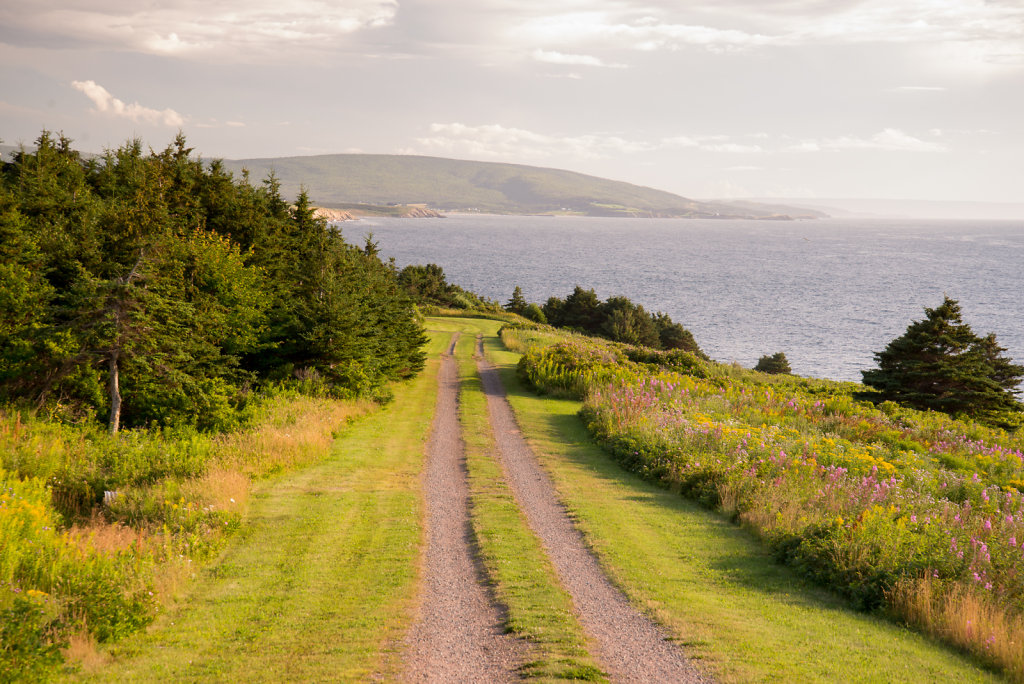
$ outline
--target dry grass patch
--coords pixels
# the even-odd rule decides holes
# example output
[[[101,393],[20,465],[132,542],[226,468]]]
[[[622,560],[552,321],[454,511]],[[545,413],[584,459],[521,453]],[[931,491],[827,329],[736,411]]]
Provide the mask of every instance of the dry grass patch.
[[[985,659],[1004,670],[1012,680],[1024,683],[1024,616],[1008,615],[1003,608],[993,605],[990,598],[979,591],[970,591],[959,585],[944,587],[930,577],[898,583],[891,596],[894,610],[913,624],[933,635],[955,644],[975,654],[982,654]]]
[[[66,661],[74,664],[85,671],[92,671],[102,666],[108,660],[99,649],[97,641],[87,630],[81,629],[72,634],[68,640],[67,645],[61,650]]]
[[[323,457],[328,451],[340,428],[378,407],[370,400],[345,401],[299,396],[286,399],[275,399],[267,406],[265,417],[255,429],[218,436],[215,440],[215,462],[220,469],[242,473],[253,478],[257,478],[307,465]]]

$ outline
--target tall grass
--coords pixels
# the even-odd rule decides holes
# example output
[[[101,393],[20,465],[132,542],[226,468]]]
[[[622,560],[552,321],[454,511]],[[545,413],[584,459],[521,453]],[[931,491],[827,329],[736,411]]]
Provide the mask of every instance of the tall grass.
[[[886,610],[1024,680],[1019,652],[1024,641],[1024,497],[1024,435],[889,405],[876,407],[853,400],[851,392],[857,385],[795,378],[779,379],[713,364],[635,363],[627,358],[647,358],[641,353],[594,340],[557,342],[507,329],[502,337],[525,349],[519,372],[538,389],[586,398],[582,414],[592,434],[622,465],[726,513],[757,532],[781,560],[842,593],[864,608]]]
[[[238,528],[252,481],[311,463],[326,454],[337,429],[371,409],[371,402],[347,402],[281,394],[266,401],[246,428],[227,434],[205,434],[194,431],[135,430],[112,436],[98,428],[50,422],[25,411],[0,410],[0,680],[37,678],[61,661],[61,652],[87,657],[90,644],[116,639],[148,623],[160,605],[172,599],[182,582],[194,573],[194,565],[216,554],[229,534]]]

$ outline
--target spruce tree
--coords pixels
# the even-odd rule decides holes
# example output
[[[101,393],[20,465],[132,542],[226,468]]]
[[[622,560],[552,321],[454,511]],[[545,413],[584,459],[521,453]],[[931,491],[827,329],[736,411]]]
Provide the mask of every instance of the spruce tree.
[[[1003,423],[1007,412],[1019,412],[1023,408],[1016,398],[1017,386],[1024,375],[1024,368],[1003,356],[1005,349],[997,345],[994,334],[979,338],[962,319],[960,305],[947,296],[939,307],[925,310],[926,318],[911,323],[905,334],[895,339],[882,351],[874,355],[879,368],[862,371],[864,383],[877,390],[878,394],[864,394],[865,399],[890,400],[915,408],[936,410],[953,415],[963,414],[989,422]]]
[[[525,313],[528,303],[525,299],[520,286],[516,285],[511,298],[504,306],[505,310],[521,315]]]
[[[653,317],[648,314],[641,305],[635,304],[626,297],[611,297],[599,305],[600,326],[594,332],[614,341],[660,349],[660,338]]]
[[[593,289],[585,290],[577,284],[571,294],[566,298],[560,314],[560,321],[558,325],[571,328],[590,333],[597,333],[601,322],[600,301]]]
[[[675,322],[665,313],[659,312],[654,315],[652,319],[657,330],[661,348],[667,350],[682,350],[691,352],[704,359],[708,358],[699,347],[690,331],[685,328],[679,323]]]
[[[364,250],[345,243],[340,233],[317,218],[304,192],[290,208],[272,174],[260,187],[236,181],[215,161],[208,170],[180,135],[163,152],[146,154],[136,139],[94,161],[84,161],[65,138],[42,133],[33,152],[19,151],[0,173],[0,400],[29,401],[75,419],[105,414],[112,433],[124,426],[192,424],[203,429],[231,425],[255,381],[287,382],[301,370],[316,370],[330,391],[375,394],[387,380],[409,376],[423,367],[425,334],[393,265],[383,264],[370,240]]]

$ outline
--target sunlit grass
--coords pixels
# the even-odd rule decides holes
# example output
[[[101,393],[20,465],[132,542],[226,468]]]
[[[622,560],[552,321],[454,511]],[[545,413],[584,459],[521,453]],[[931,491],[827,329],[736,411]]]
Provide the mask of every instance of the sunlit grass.
[[[1020,619],[1024,609],[1024,434],[885,403],[878,407],[855,399],[859,385],[761,374],[578,337],[560,340],[549,332],[505,329],[502,338],[525,353],[520,369],[534,386],[555,394],[585,399],[581,413],[591,435],[626,469],[723,513],[755,532],[776,557],[864,609],[884,610],[1020,678],[1024,678],[1018,653],[1024,640]],[[928,587],[929,611],[907,594],[915,587]]]
[[[207,568],[175,607],[164,613],[148,631],[125,640],[109,651],[107,665],[83,669],[78,677],[99,681],[363,681],[374,677],[397,678],[399,664],[395,655],[402,634],[411,621],[422,541],[422,500],[419,477],[436,394],[437,360],[430,361],[423,375],[398,387],[393,404],[346,429],[329,448],[329,457],[308,467],[272,478],[255,488],[241,531],[218,560]],[[432,336],[429,352],[434,359],[446,341],[446,336]]]
[[[533,654],[523,673],[532,679],[547,680],[576,679],[603,679],[595,662],[589,654],[583,629],[575,616],[571,598],[560,584],[554,569],[539,540],[531,530],[510,489],[495,455],[496,446],[489,420],[487,402],[473,357],[476,331],[494,337],[498,326],[489,321],[466,321],[457,346],[457,356],[461,381],[459,405],[465,443],[473,526],[482,561],[492,582],[495,596],[507,611],[509,631],[533,645]]]
[[[568,508],[609,573],[633,601],[665,624],[688,650],[722,681],[997,681],[997,677],[948,648],[886,620],[848,608],[842,599],[810,584],[785,567],[777,565],[756,538],[727,519],[622,470],[591,439],[577,415],[582,403],[570,399],[540,398],[523,389],[513,368],[519,356],[504,350],[499,340],[489,339],[488,354],[502,366],[502,375],[524,433],[537,450]]]

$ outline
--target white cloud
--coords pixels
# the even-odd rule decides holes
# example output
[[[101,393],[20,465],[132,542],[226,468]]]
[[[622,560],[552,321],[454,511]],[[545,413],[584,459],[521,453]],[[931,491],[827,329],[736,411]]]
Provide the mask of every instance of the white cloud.
[[[746,145],[734,143],[724,143],[722,144],[705,145],[700,148],[708,151],[729,153],[736,154],[743,154],[758,153],[762,151],[762,147],[755,145]]]
[[[675,136],[673,137],[663,139],[662,142],[665,146],[687,148],[695,148],[701,146],[701,138],[686,136]]]
[[[920,46],[925,56],[933,59],[940,55],[959,62],[932,66],[950,69],[964,68],[963,62],[1010,66],[1024,66],[1024,3],[1014,0],[851,0],[827,2],[805,2],[758,0],[724,0],[714,3],[683,3],[653,0],[594,1],[587,11],[578,11],[579,3],[565,3],[566,10],[558,11],[558,3],[548,3],[523,17],[508,34],[517,39],[566,46],[586,46],[591,53],[602,49],[675,50],[690,46],[718,53],[740,52],[769,47],[884,43]]]
[[[547,51],[538,49],[533,52],[532,56],[534,60],[545,63],[564,65],[573,65],[612,68],[626,68],[626,65],[615,63],[606,63],[599,58],[591,55],[573,54],[568,54],[555,51]]]
[[[816,140],[805,140],[789,148],[790,151],[803,152],[816,152],[824,150],[868,150],[922,152],[943,152],[947,150],[947,146],[934,142],[926,141],[908,134],[899,129],[887,128],[869,138],[846,136]]]
[[[417,143],[431,153],[509,159],[540,159],[564,156],[592,159],[646,151],[654,148],[649,143],[632,141],[613,135],[593,134],[565,137],[554,136],[496,124],[477,126],[470,126],[459,123],[440,124],[436,123],[430,126],[431,136],[417,139]]]
[[[130,119],[135,122],[177,127],[184,124],[184,117],[173,109],[167,109],[159,110],[143,106],[136,102],[129,104],[115,97],[102,86],[91,80],[86,81],[73,81],[72,86],[87,96],[93,103],[98,112],[109,114]]]
[[[947,88],[934,86],[901,86],[889,89],[894,92],[942,92],[947,90]]]
[[[839,40],[845,42],[896,42],[900,43],[933,42],[983,42],[1016,44],[1019,52],[1019,42],[1024,36],[1024,6],[1017,2],[993,2],[989,0],[862,0],[793,31],[793,35],[805,41],[822,40]]]
[[[604,134],[591,134],[560,137],[496,124],[473,126],[458,123],[436,124],[430,126],[431,136],[417,139],[418,144],[432,153],[480,157],[544,159],[569,156],[584,159],[593,159],[676,148],[692,149],[708,152],[731,154],[750,154],[764,152],[762,146],[732,143],[727,135],[675,136],[656,141],[628,139],[620,136]]]
[[[565,73],[548,73],[542,74],[543,77],[550,78],[561,78],[573,80],[581,80],[583,77],[581,73],[575,72],[567,72]]]
[[[684,45],[693,45],[717,52],[741,50],[749,47],[768,44],[777,41],[772,37],[731,28],[723,29],[697,24],[670,22],[651,15],[632,17],[610,12],[590,11],[561,14],[540,15],[527,20],[516,29],[515,33],[539,42],[566,44],[589,42],[643,51],[652,51],[664,48],[674,49]]]
[[[214,52],[235,60],[251,54],[266,54],[286,48],[304,48],[327,45],[356,31],[389,25],[397,12],[398,0],[293,0],[286,2],[274,0],[163,0],[158,3],[117,0],[87,3],[71,0],[34,0],[30,2],[6,3],[0,11],[0,23],[17,32],[48,35],[58,42],[62,36],[66,42],[91,42],[107,48],[177,56],[204,56]]]
[[[663,146],[669,147],[692,148],[712,152],[720,152],[733,154],[756,153],[763,151],[760,145],[748,145],[730,142],[728,136],[718,135],[709,135],[707,136],[677,136],[663,139],[661,142]]]

